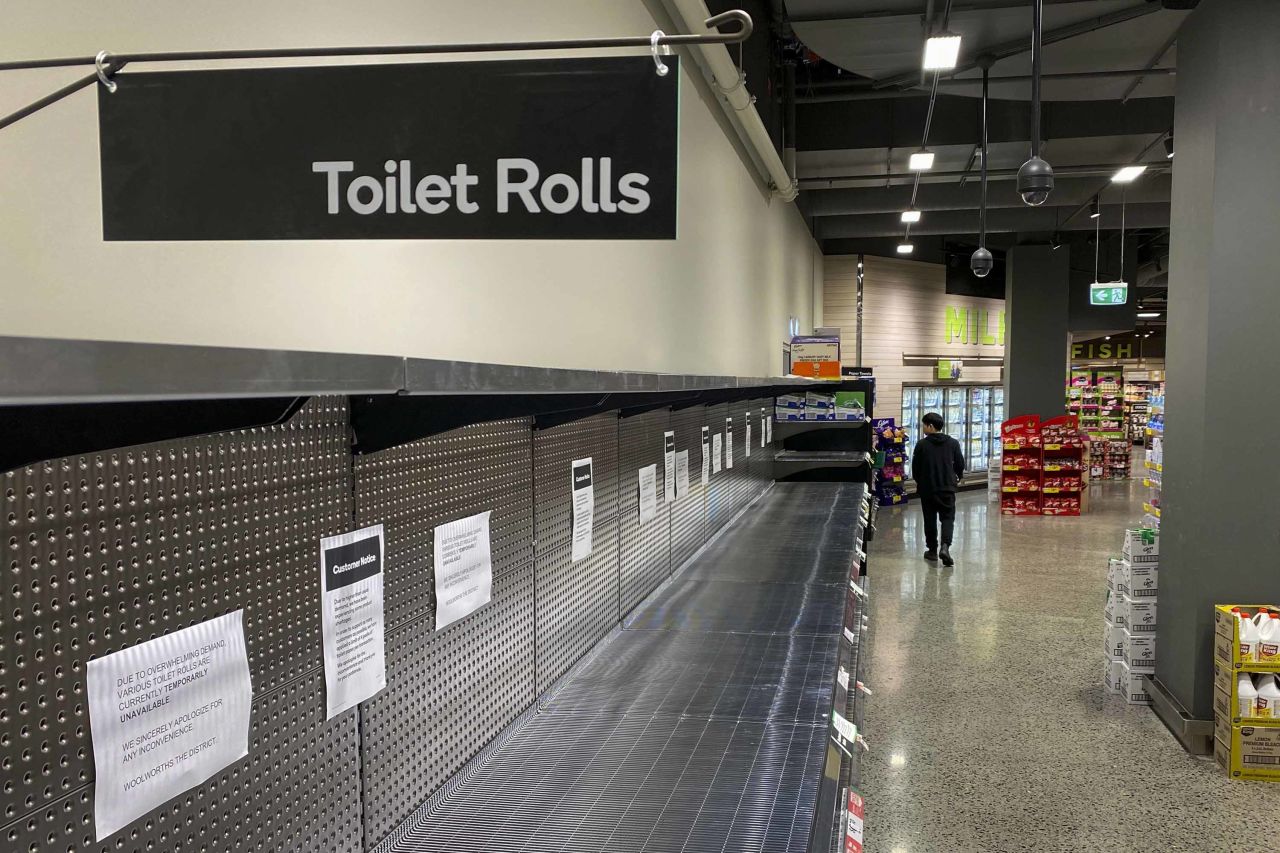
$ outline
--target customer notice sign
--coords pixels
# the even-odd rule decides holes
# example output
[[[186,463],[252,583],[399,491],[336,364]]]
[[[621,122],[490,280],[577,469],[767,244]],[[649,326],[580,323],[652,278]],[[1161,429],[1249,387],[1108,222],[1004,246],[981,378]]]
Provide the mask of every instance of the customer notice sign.
[[[675,239],[679,71],[659,77],[647,56],[121,73],[114,93],[100,86],[99,107],[104,239],[110,240],[451,239]]]

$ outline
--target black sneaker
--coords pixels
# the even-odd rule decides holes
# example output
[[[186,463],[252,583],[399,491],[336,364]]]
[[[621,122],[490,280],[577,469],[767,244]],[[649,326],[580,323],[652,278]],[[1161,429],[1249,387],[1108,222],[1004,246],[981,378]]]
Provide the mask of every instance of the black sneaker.
[[[940,551],[940,556],[943,566],[948,567],[953,567],[955,563],[949,552],[949,546],[943,546]]]
[[[926,551],[924,555],[924,559],[928,561],[936,561],[938,558],[938,554],[935,550],[931,549]]]

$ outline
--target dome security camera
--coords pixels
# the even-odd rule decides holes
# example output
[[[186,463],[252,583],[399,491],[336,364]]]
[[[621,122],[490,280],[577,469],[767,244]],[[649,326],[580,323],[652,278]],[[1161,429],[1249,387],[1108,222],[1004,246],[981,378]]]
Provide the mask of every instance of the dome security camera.
[[[1026,205],[1033,206],[1040,206],[1047,200],[1054,186],[1053,168],[1045,161],[1038,157],[1032,157],[1020,167],[1017,177],[1017,191]]]
[[[984,247],[980,247],[971,254],[970,265],[971,269],[975,276],[980,278],[984,278],[992,271],[994,263],[992,253]]]

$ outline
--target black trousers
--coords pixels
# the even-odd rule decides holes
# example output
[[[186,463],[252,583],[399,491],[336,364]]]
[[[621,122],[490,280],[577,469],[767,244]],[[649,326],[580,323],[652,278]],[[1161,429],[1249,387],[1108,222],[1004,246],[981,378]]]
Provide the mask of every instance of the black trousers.
[[[955,516],[956,496],[955,492],[940,492],[919,495],[925,526],[925,534],[927,550],[937,550],[939,544],[938,531],[938,522],[941,521],[941,545],[948,548],[952,543]]]

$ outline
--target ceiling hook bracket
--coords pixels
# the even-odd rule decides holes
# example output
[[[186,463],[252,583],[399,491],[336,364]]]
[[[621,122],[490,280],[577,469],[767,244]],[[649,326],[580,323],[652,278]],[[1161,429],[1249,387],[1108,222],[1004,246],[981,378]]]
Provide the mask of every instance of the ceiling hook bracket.
[[[663,61],[661,56],[670,54],[670,49],[661,43],[666,34],[659,29],[652,32],[650,39],[651,52],[655,66],[656,74],[661,77],[665,76],[669,73],[670,69]]]
[[[115,69],[110,67],[111,54],[107,50],[102,50],[96,55],[94,63],[97,76],[100,83],[106,88],[109,93],[116,93],[118,86],[109,75],[114,73]]]

